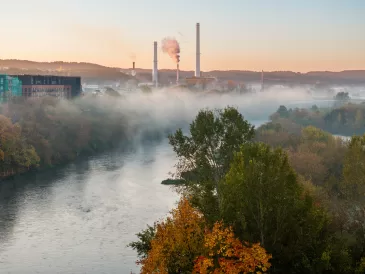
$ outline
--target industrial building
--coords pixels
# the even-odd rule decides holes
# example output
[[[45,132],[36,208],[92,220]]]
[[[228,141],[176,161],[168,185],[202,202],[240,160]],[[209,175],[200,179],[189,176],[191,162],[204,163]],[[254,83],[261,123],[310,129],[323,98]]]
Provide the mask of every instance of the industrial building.
[[[0,74],[0,101],[2,102],[6,101],[10,97],[18,96],[22,96],[22,82],[18,77],[14,77],[4,74]]]
[[[56,76],[42,75],[15,75],[10,77],[15,77],[19,79],[22,83],[22,90],[21,94],[25,97],[32,97],[51,96],[65,98],[69,99],[77,96],[81,94],[82,90],[81,83],[81,77]]]

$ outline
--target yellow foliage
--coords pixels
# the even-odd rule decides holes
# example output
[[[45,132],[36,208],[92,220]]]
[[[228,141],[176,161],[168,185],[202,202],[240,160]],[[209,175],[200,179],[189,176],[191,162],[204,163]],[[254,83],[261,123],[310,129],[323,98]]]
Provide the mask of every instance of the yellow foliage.
[[[232,274],[247,273],[264,273],[269,269],[270,265],[269,260],[272,256],[267,254],[265,249],[260,246],[260,244],[254,244],[249,247],[247,243],[244,245],[236,238],[231,228],[224,228],[222,222],[217,222],[214,226],[211,232],[208,232],[205,237],[205,247],[208,252],[208,256],[199,256],[195,263],[194,269],[193,273],[199,274],[208,273],[228,273]]]
[[[209,273],[249,273],[257,271],[257,273],[265,273],[270,266],[269,259],[272,257],[266,253],[265,249],[258,244],[250,246],[247,244],[243,245],[235,236],[231,228],[224,228],[223,223],[217,221],[211,232],[206,228],[206,224],[203,217],[200,212],[194,209],[190,204],[188,198],[183,198],[179,203],[178,207],[171,212],[172,216],[168,218],[163,222],[158,223],[155,237],[151,242],[151,248],[147,257],[138,263],[142,265],[141,272],[143,274],[160,273],[164,274],[173,273],[194,273],[198,274]]]
[[[172,211],[172,217],[167,218],[167,220],[158,224],[155,238],[151,241],[151,249],[146,259],[144,259],[140,262],[142,265],[141,273],[151,274],[152,273],[177,273],[182,270],[192,269],[195,257],[201,253],[204,245],[204,227],[205,223],[203,218],[199,212],[193,208],[191,206],[187,198],[183,198],[180,202],[177,208]]]

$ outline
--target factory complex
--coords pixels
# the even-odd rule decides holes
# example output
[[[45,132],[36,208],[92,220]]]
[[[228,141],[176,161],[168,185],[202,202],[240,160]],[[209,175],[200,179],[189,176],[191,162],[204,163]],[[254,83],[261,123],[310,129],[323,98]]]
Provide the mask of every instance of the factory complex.
[[[5,102],[11,97],[34,97],[51,96],[59,98],[71,99],[76,97],[84,92],[96,92],[101,90],[100,85],[81,83],[81,77],[42,75],[36,75],[24,74],[16,75],[0,74],[0,102]],[[173,59],[176,63],[176,85],[174,80],[168,80],[170,86],[204,89],[208,87],[211,89],[219,85],[217,78],[206,75],[202,75],[200,58],[201,54],[200,47],[200,23],[196,23],[196,46],[195,51],[196,55],[195,66],[195,74],[180,80],[179,64],[180,60],[180,48],[178,43],[175,39],[169,40],[175,42],[174,46]],[[139,83],[134,61],[130,75],[132,76],[125,84],[128,90],[133,90],[137,87],[162,87],[166,85],[166,81],[162,81],[159,76],[158,67],[158,44],[156,40],[153,43],[153,54],[152,81],[145,83]],[[110,88],[119,89],[121,82]],[[263,82],[263,72],[262,74],[262,84]]]
[[[81,77],[60,76],[38,75],[12,75],[0,74],[0,101],[3,102],[12,97],[33,97],[50,96],[68,99],[73,98],[81,94],[82,89],[81,84]]]
[[[200,23],[196,23],[196,59],[195,74],[190,77],[186,78],[182,81],[181,81],[179,73],[179,59],[176,65],[176,85],[181,85],[189,87],[196,87],[205,88],[207,85],[216,81],[216,78],[212,77],[206,77],[202,75],[200,67]],[[158,59],[157,52],[158,54],[157,45],[157,41],[154,41],[153,46],[153,61],[152,78],[152,82],[144,83],[140,83],[139,86],[159,87],[158,66]],[[134,69],[135,63],[133,62],[133,73]]]

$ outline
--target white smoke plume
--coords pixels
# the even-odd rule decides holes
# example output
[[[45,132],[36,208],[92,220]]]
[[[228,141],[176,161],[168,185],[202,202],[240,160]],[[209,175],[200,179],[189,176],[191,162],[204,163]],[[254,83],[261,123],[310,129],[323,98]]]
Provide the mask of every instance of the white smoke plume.
[[[174,61],[174,62],[179,63],[180,61],[180,47],[179,43],[175,38],[167,37],[163,39],[161,44],[162,50],[163,52],[168,54]]]

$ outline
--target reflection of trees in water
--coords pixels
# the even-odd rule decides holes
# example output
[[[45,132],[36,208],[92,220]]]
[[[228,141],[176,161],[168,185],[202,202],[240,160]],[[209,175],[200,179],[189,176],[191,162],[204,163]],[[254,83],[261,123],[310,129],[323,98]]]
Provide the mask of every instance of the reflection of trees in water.
[[[15,200],[13,199],[4,199],[0,196],[0,255],[2,250],[2,249],[6,247],[6,245],[11,239],[18,210],[18,208]],[[3,191],[1,186],[1,190],[0,195],[3,194]]]
[[[148,161],[153,161],[156,153],[156,145],[160,143],[164,139],[156,138],[152,138],[141,143],[139,142],[127,147],[121,147],[120,149],[97,156],[91,157],[88,160],[84,159],[79,159],[72,163],[66,166],[53,168],[47,170],[36,172],[31,172],[10,178],[0,183],[0,254],[3,247],[6,248],[7,244],[11,244],[15,226],[23,208],[25,199],[31,199],[28,197],[36,197],[34,202],[41,207],[47,207],[48,201],[54,194],[55,189],[59,186],[65,184],[71,185],[75,193],[81,194],[84,192],[92,170],[96,170],[110,172],[116,171],[129,161],[136,156],[136,152],[144,159]],[[142,164],[149,165],[147,162]]]
[[[80,160],[71,165],[63,167],[53,168],[48,170],[37,172],[31,172],[13,177],[3,181],[0,184],[0,254],[3,247],[4,249],[7,244],[11,242],[15,226],[19,212],[21,209],[23,199],[34,191],[40,193],[39,198],[42,199],[52,195],[52,186],[57,182],[63,181],[68,176],[72,174],[79,176],[77,181],[85,181],[88,172],[90,168],[90,161]],[[78,190],[82,190],[85,184],[78,184]]]

